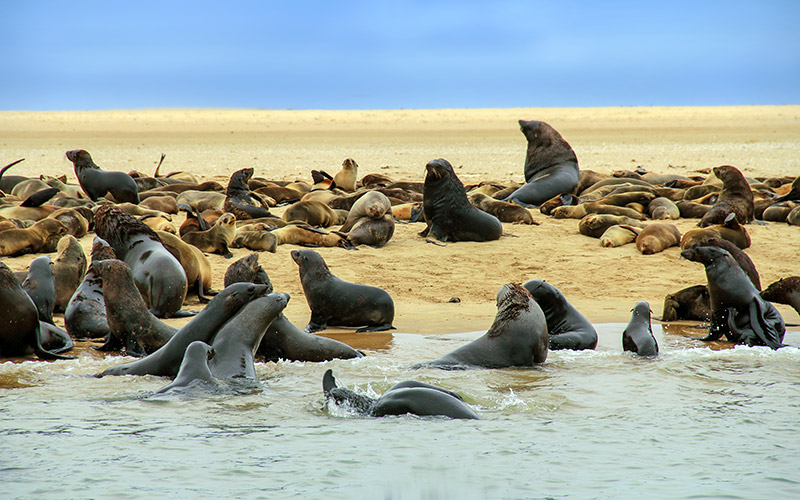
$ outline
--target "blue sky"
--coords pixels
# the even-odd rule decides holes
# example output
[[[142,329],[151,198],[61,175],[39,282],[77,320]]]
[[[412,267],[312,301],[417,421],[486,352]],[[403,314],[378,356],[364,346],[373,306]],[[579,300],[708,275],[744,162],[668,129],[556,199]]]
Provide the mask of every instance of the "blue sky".
[[[175,107],[223,107],[283,109],[376,109],[401,108],[800,104],[800,1],[684,1],[660,2],[518,1],[304,2],[190,1],[72,1],[0,0],[0,13],[4,26],[0,33],[0,109],[58,110]]]

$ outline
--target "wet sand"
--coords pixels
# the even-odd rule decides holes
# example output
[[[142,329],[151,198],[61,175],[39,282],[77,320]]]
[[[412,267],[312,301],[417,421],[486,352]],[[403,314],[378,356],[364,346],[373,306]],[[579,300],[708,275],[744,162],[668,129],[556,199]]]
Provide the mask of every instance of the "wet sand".
[[[554,126],[575,149],[581,168],[604,172],[641,166],[656,173],[685,174],[723,164],[735,165],[747,176],[800,175],[800,106],[756,106],[752,107],[622,108],[352,111],[177,110],[73,112],[0,112],[0,134],[4,164],[23,157],[27,160],[8,172],[12,175],[66,174],[71,184],[77,182],[64,152],[78,147],[89,151],[98,165],[107,170],[153,172],[162,152],[167,156],[161,172],[183,170],[226,184],[232,171],[253,166],[256,176],[282,180],[309,179],[311,169],[323,169],[335,175],[345,157],[355,158],[359,165],[359,178],[368,173],[380,173],[398,180],[423,181],[425,163],[434,158],[448,158],[465,185],[487,179],[503,183],[521,182],[526,143],[516,122],[520,119],[544,120]],[[652,256],[641,255],[632,244],[619,248],[602,248],[598,240],[578,234],[578,220],[556,220],[535,212],[536,226],[504,224],[505,236],[498,241],[449,243],[444,247],[428,244],[417,234],[425,224],[398,224],[393,239],[382,249],[362,247],[354,252],[335,247],[319,249],[334,274],[344,280],[379,286],[391,293],[397,309],[394,324],[400,332],[440,333],[485,330],[495,317],[495,293],[504,283],[543,279],[558,287],[593,323],[627,322],[634,302],[648,300],[656,317],[660,316],[665,294],[706,281],[702,265],[680,259],[677,247]],[[772,224],[747,226],[753,242],[747,252],[758,267],[763,287],[782,277],[799,274],[800,227]],[[310,314],[303,295],[296,266],[288,253],[297,246],[281,245],[274,254],[262,252],[259,258],[277,290],[292,295],[286,315],[302,329]],[[220,290],[228,264],[251,252],[235,248],[232,261],[210,254],[214,274],[213,289]],[[34,256],[2,259],[14,270],[23,270]],[[777,306],[788,323],[800,323],[800,318],[790,306]],[[697,220],[676,221],[681,233],[695,226]],[[191,298],[185,308],[198,310],[203,306]],[[92,234],[82,240],[88,255]],[[187,320],[168,320],[179,325]],[[460,303],[447,302],[457,296]]]

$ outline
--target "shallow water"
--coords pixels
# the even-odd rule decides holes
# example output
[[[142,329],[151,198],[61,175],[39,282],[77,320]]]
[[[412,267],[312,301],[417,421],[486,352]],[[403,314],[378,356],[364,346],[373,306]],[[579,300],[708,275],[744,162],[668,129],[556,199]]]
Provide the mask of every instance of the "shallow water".
[[[3,498],[394,498],[797,498],[800,494],[798,419],[800,396],[800,331],[788,332],[784,341],[794,347],[777,350],[742,347],[715,350],[653,324],[662,352],[657,359],[642,359],[621,351],[622,324],[599,324],[600,342],[597,351],[551,351],[545,365],[530,369],[447,371],[433,369],[409,370],[409,365],[444,354],[481,334],[434,335],[394,334],[364,358],[323,363],[258,363],[256,367],[264,389],[243,395],[150,396],[169,381],[156,377],[90,377],[121,359],[94,360],[88,353],[73,361],[0,363],[0,465]],[[457,391],[478,411],[483,421],[465,421],[405,416],[376,419],[357,417],[337,408],[325,409],[320,378],[331,367],[341,385],[376,397],[397,382],[413,378]]]

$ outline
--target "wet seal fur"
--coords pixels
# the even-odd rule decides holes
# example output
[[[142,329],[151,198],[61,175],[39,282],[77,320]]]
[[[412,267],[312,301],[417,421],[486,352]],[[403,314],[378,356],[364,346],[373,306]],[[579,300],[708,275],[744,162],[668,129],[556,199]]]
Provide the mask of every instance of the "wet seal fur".
[[[284,314],[280,314],[276,320],[270,325],[258,348],[257,353],[264,356],[267,361],[276,361],[281,360],[309,362],[321,362],[336,359],[347,359],[363,357],[363,353],[354,349],[345,343],[329,338],[307,333],[294,326]]]
[[[764,345],[776,350],[783,346],[782,342],[785,332],[785,324],[781,315],[770,302],[763,299],[749,278],[728,251],[720,248],[711,246],[695,246],[682,252],[681,256],[689,260],[702,263],[705,267],[708,285],[712,315],[711,323],[708,336],[698,340],[713,341],[720,339],[723,335],[731,342],[751,345]]]
[[[638,301],[632,310],[633,314],[628,324],[622,333],[622,342],[624,351],[632,352],[640,356],[654,356],[658,355],[659,349],[655,336],[653,335],[651,323],[651,310],[649,304],[645,301]]]
[[[539,306],[546,318],[550,350],[570,349],[575,350],[595,349],[598,341],[598,336],[596,330],[588,319],[569,303],[562,293],[554,286],[542,280],[530,280],[523,285]]]
[[[441,241],[488,241],[500,239],[502,232],[502,225],[497,218],[473,206],[468,200],[463,185],[454,172],[450,163],[443,159],[437,159],[429,162],[426,166],[427,173],[425,180],[423,210],[427,226],[421,235],[426,236],[430,235]]]
[[[722,191],[712,209],[704,214],[698,226],[705,227],[722,223],[730,213],[734,213],[739,224],[746,224],[752,221],[754,216],[754,201],[752,189],[742,173],[735,167],[726,165],[713,168],[713,172],[723,183]]]
[[[191,387],[199,383],[214,384],[214,378],[209,367],[209,361],[214,359],[215,355],[214,349],[203,341],[194,341],[186,349],[179,368],[178,373],[174,380],[169,384],[156,391],[156,394],[163,394],[178,389]]]
[[[329,326],[338,326],[361,327],[357,332],[370,331],[380,331],[394,328],[391,324],[394,317],[394,304],[390,295],[384,290],[376,287],[346,282],[338,278],[331,273],[322,257],[314,250],[291,250],[291,257],[298,265],[302,287],[311,311],[311,318],[305,330],[310,333],[323,330]]]
[[[97,210],[95,218],[95,232],[111,245],[118,259],[125,261],[131,268],[137,287],[150,310],[156,317],[168,317],[176,315],[183,305],[187,292],[187,280],[186,275],[180,263],[164,246],[154,231],[133,217],[111,206],[103,206]]]
[[[91,262],[82,281],[70,299],[64,314],[65,328],[70,335],[76,338],[98,338],[107,337],[110,333],[106,315],[105,300],[103,294],[102,279],[99,273],[95,268],[93,264],[102,260],[115,258],[113,250],[101,237],[95,237],[93,242]]]
[[[579,179],[579,170],[577,157],[569,144],[555,129],[545,122],[519,120],[520,129],[528,141],[524,171],[526,183],[503,200],[506,201],[538,206],[557,195],[574,192],[578,185]]]
[[[74,170],[82,189],[92,201],[96,201],[107,194],[111,194],[116,202],[121,203],[127,202],[138,204],[140,200],[136,183],[130,175],[124,172],[114,171],[103,171],[94,163],[89,153],[84,150],[71,150],[66,152],[66,156],[74,165]]]
[[[52,262],[50,256],[41,256],[30,262],[28,274],[22,283],[23,288],[33,301],[36,306],[39,320],[54,326],[53,315],[56,293],[55,279],[52,272]]]
[[[378,399],[373,399],[345,388],[339,387],[333,375],[332,370],[328,369],[323,376],[323,391],[326,401],[331,401],[337,405],[345,405],[359,414],[367,416],[378,417],[389,415],[401,415],[410,414],[422,416],[441,416],[460,419],[480,419],[474,410],[458,395],[445,389],[415,381],[407,381],[396,384],[389,389]]]
[[[530,367],[547,359],[549,339],[547,323],[544,313],[525,288],[518,284],[510,283],[502,287],[497,295],[497,313],[494,321],[487,333],[475,340],[437,359],[417,365],[414,368],[431,367],[450,369],[467,368],[500,368],[517,366]]]

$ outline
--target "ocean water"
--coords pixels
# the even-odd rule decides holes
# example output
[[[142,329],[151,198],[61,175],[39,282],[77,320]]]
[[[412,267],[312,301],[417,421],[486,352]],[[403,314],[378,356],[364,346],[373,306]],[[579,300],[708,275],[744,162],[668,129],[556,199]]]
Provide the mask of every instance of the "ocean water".
[[[655,359],[644,359],[621,351],[622,324],[601,324],[597,351],[551,351],[545,365],[529,369],[465,370],[409,369],[412,364],[437,357],[482,334],[429,335],[376,333],[386,339],[376,348],[373,336],[367,358],[316,363],[257,363],[256,369],[263,386],[237,395],[210,393],[155,397],[152,393],[169,382],[153,376],[95,378],[90,376],[123,360],[117,356],[99,360],[85,353],[73,361],[0,363],[0,498],[290,498],[473,499],[516,498],[687,498],[800,498],[800,436],[800,331],[789,331],[784,341],[792,346],[777,351],[740,346],[717,349],[687,338],[686,329],[653,325],[662,353]],[[320,378],[331,367],[340,385],[375,397],[399,381],[415,379],[456,391],[480,413],[480,422],[409,416],[368,419],[325,404]]]

